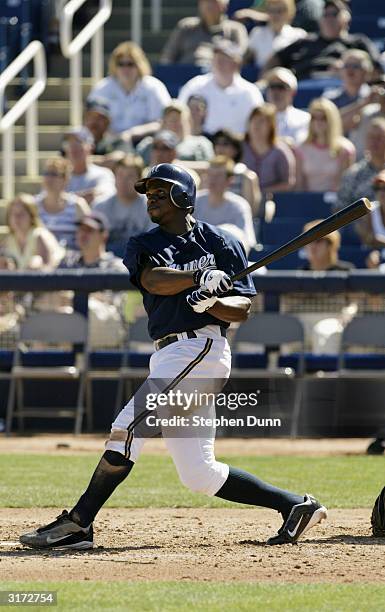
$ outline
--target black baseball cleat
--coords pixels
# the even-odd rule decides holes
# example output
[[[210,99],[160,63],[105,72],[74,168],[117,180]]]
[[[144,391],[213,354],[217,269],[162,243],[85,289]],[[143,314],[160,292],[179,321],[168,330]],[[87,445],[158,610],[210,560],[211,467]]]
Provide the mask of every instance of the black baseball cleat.
[[[19,540],[23,545],[34,548],[45,549],[49,548],[83,550],[93,548],[93,529],[92,524],[85,528],[72,521],[66,509],[52,523],[20,536]]]
[[[327,509],[318,502],[315,498],[308,494],[304,495],[304,502],[293,506],[293,507],[288,517],[282,526],[278,531],[276,535],[268,539],[267,544],[270,545],[292,544],[296,543],[300,536],[304,535],[308,530],[323,520],[327,518]]]

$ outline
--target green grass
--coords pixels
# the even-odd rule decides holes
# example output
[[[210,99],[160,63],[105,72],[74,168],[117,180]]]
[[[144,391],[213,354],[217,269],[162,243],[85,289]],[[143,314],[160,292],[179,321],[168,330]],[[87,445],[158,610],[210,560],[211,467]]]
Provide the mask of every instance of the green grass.
[[[227,583],[155,582],[128,583],[118,582],[103,583],[99,582],[45,583],[10,583],[0,583],[1,590],[57,590],[58,606],[50,609],[57,610],[91,610],[141,612],[152,611],[167,612],[172,611],[185,612],[197,612],[258,611],[280,612],[284,611],[319,612],[358,612],[377,611],[383,609],[385,597],[385,586],[372,584],[289,584]],[[3,610],[11,610],[9,606]]]
[[[311,492],[330,507],[371,507],[385,480],[384,461],[383,457],[370,457],[366,456],[305,458],[301,457],[239,457],[233,456],[220,459],[249,471],[278,486],[301,493]],[[67,507],[74,503],[86,487],[99,458],[98,454],[89,454],[73,456],[0,454],[0,506],[5,507],[48,507],[52,506]],[[211,498],[191,492],[180,484],[171,459],[166,456],[143,455],[126,481],[118,488],[107,505],[113,507],[222,507],[231,505],[217,498]]]

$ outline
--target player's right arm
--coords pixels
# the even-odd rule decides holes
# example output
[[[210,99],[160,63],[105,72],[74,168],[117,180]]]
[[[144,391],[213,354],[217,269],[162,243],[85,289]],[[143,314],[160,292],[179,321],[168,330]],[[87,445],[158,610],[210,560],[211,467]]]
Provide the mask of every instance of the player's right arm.
[[[211,294],[222,293],[232,289],[232,283],[230,277],[224,272],[220,270],[213,270],[209,269],[205,270],[183,271],[165,267],[158,267],[146,266],[141,273],[140,280],[142,286],[150,293],[158,295],[174,295],[192,287],[199,286],[204,287]]]
[[[185,271],[164,267],[154,267],[146,266],[141,273],[140,280],[141,285],[148,293],[167,296],[168,295],[174,295],[195,286],[194,276],[193,271]]]

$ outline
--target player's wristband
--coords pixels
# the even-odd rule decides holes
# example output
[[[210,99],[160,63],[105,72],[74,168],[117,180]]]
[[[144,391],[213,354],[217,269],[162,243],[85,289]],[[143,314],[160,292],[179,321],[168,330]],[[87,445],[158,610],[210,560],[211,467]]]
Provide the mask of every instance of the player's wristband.
[[[198,269],[193,272],[193,281],[195,285],[199,286],[201,277],[204,271],[205,270]]]

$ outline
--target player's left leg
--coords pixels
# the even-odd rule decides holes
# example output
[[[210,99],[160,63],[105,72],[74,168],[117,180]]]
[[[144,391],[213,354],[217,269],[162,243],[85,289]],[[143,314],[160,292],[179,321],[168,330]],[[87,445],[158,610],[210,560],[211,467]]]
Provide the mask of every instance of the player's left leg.
[[[268,540],[268,544],[276,544],[293,543],[309,529],[327,516],[327,511],[319,502],[309,495],[300,495],[274,486],[261,480],[254,475],[216,460],[214,452],[214,432],[206,429],[206,435],[202,435],[202,429],[189,427],[187,431],[181,431],[177,434],[168,435],[167,431],[163,432],[164,439],[176,467],[181,482],[191,490],[235,502],[270,508],[276,510],[282,514],[284,522],[277,535]],[[214,407],[201,410],[206,419],[210,414],[213,419],[215,415]]]

